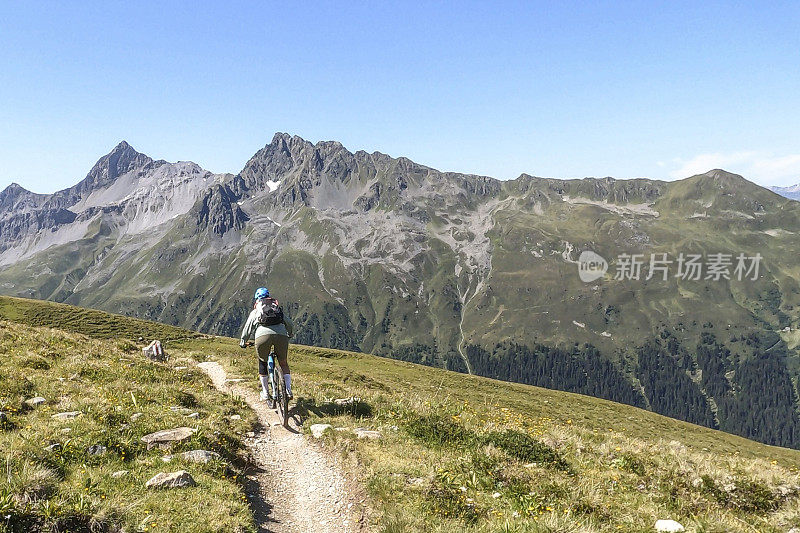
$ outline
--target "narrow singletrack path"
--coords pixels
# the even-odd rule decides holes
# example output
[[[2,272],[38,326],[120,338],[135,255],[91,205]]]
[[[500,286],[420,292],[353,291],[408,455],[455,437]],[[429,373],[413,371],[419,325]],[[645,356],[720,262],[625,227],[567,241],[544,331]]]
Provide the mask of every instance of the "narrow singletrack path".
[[[254,514],[259,533],[321,532],[342,533],[360,533],[368,530],[364,515],[363,500],[356,494],[356,482],[344,474],[337,460],[324,453],[306,439],[299,430],[295,419],[290,419],[289,428],[283,427],[277,413],[260,400],[257,392],[228,381],[225,370],[219,363],[210,361],[197,364],[211,379],[218,390],[241,397],[257,414],[260,425],[254,435],[245,440],[256,466],[256,472],[248,475],[248,499]]]

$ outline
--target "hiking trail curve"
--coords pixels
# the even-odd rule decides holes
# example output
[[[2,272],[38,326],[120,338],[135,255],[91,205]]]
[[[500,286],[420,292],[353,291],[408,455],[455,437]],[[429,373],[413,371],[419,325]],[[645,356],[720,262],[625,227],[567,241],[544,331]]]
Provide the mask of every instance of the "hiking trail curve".
[[[255,472],[247,472],[246,492],[259,533],[327,532],[334,533],[360,533],[368,531],[363,494],[355,480],[345,473],[336,457],[325,453],[306,439],[298,428],[296,420],[290,419],[289,428],[283,427],[277,413],[260,400],[258,392],[246,388],[228,379],[225,369],[218,362],[209,361],[197,364],[210,378],[218,390],[242,398],[257,414],[259,427],[244,440],[255,465]]]

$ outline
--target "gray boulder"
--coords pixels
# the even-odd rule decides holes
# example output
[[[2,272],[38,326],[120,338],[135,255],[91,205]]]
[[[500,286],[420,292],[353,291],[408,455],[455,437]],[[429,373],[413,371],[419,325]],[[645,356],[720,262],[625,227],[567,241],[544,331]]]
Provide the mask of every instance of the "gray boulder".
[[[86,452],[90,455],[97,456],[101,456],[107,454],[107,447],[99,444],[95,444],[88,447]]]
[[[353,430],[357,438],[362,439],[378,439],[382,436],[379,431],[371,430],[364,428],[359,427]]]
[[[190,438],[194,434],[196,430],[188,427],[180,427],[178,428],[163,430],[146,435],[141,438],[142,442],[147,443],[147,450],[157,447],[161,449],[167,449],[171,447],[173,443],[183,441]]]
[[[63,420],[70,420],[76,418],[82,414],[80,411],[72,411],[70,412],[63,412],[52,415],[52,419]]]
[[[321,438],[326,430],[333,428],[330,424],[314,424],[309,427],[311,433],[314,438]]]
[[[220,460],[221,456],[216,452],[205,450],[190,450],[192,451],[187,451],[182,454],[181,455],[184,460],[195,463],[207,463],[216,460]]]
[[[168,473],[159,473],[146,482],[146,487],[149,488],[163,489],[170,488],[180,488],[191,487],[197,484],[189,472],[181,470],[176,472]]]
[[[660,533],[681,533],[685,531],[684,526],[674,520],[668,519],[664,519],[660,520],[657,520],[655,524],[655,530]]]
[[[46,399],[45,398],[40,396],[37,396],[32,398],[25,400],[25,404],[31,407],[37,407],[46,403]]]
[[[351,397],[347,398],[341,398],[333,400],[333,403],[338,406],[351,406],[361,401],[359,397]]]

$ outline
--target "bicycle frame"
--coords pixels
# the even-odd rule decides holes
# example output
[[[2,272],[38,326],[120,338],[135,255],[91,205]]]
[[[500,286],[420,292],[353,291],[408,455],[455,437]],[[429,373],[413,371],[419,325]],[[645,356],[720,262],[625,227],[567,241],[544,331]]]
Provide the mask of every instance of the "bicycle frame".
[[[289,416],[288,409],[288,400],[285,387],[285,383],[282,370],[279,365],[275,364],[274,352],[270,352],[268,359],[269,383],[270,387],[269,394],[269,406],[273,409],[277,407],[278,413],[282,419],[283,425],[287,425]]]

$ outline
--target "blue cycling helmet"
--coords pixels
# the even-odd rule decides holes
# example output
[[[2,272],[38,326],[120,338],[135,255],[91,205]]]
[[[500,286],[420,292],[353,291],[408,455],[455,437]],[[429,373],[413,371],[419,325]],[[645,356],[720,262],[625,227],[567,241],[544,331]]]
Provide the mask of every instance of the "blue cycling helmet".
[[[254,299],[259,300],[257,299],[268,298],[270,295],[268,289],[264,287],[259,287],[255,292]]]

